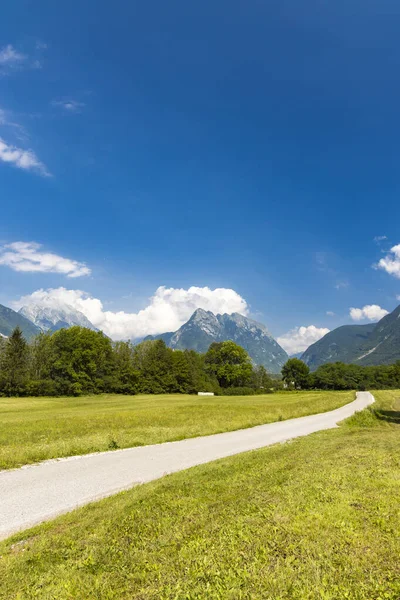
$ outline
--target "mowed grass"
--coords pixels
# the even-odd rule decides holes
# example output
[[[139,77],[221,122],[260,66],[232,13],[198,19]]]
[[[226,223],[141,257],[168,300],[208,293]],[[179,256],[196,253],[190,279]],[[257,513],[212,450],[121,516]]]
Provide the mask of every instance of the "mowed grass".
[[[331,410],[354,400],[354,392],[287,392],[261,396],[231,397],[202,397],[186,395],[146,395],[130,396],[112,395],[90,396],[75,398],[0,398],[0,470],[48,459],[164,442],[249,427],[265,423]]]
[[[225,459],[169,476],[75,511],[48,524],[37,527],[0,544],[0,599],[155,600],[308,600],[398,600],[400,596],[400,424],[400,392],[374,392],[379,410],[368,409],[346,421],[339,429],[319,433],[287,443]]]

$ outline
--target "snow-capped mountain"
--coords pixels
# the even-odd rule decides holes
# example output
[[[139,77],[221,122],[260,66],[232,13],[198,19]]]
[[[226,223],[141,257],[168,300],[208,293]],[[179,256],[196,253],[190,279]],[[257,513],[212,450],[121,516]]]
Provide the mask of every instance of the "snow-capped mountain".
[[[24,336],[27,340],[31,340],[36,335],[40,333],[40,329],[34,325],[31,321],[22,315],[7,307],[0,305],[0,335],[3,339],[9,337],[17,325],[21,329]]]
[[[61,305],[56,308],[40,305],[30,305],[20,308],[19,313],[28,319],[43,331],[56,331],[62,328],[67,328],[76,325],[98,331],[98,330],[87,318],[83,313],[68,305]]]
[[[264,365],[269,372],[278,374],[288,358],[287,354],[271,335],[264,325],[237,313],[230,314],[216,315],[209,311],[198,309],[193,314],[191,318],[176,332],[162,334],[158,336],[150,336],[145,339],[163,339],[168,346],[174,349],[191,349],[201,352],[206,352],[211,343],[229,340],[233,340],[247,351],[255,364]]]

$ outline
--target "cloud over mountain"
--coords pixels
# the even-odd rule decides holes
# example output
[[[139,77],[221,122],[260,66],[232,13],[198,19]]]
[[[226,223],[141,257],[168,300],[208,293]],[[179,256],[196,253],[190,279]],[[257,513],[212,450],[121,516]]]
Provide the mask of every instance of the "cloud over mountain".
[[[327,328],[318,328],[313,325],[309,326],[302,326],[294,328],[282,336],[277,338],[278,343],[284,348],[289,355],[296,354],[305,351],[309,346],[317,341],[331,331]]]
[[[362,308],[350,308],[350,317],[355,321],[367,320],[372,321],[378,321],[386,315],[390,313],[378,305],[367,305]]]
[[[217,288],[213,290],[207,287],[197,287],[193,286],[188,289],[168,288],[161,286],[150,299],[148,306],[136,313],[129,313],[122,311],[115,312],[104,309],[102,301],[81,290],[69,290],[63,287],[52,289],[40,289],[29,295],[21,297],[14,305],[15,309],[31,305],[41,305],[54,308],[72,307],[84,314],[94,326],[102,330],[113,339],[133,339],[175,330],[185,323],[197,308],[211,311],[215,314],[224,313],[230,314],[237,312],[246,315],[248,311],[247,303],[238,293],[231,289],[223,288]]]

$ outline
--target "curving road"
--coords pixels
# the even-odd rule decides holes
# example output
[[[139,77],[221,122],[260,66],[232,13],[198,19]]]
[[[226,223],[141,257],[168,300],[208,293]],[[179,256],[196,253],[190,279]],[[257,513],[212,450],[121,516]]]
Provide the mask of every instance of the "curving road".
[[[375,398],[368,392],[359,392],[355,401],[333,411],[254,427],[248,429],[160,444],[48,461],[14,470],[0,472],[0,540],[18,531],[25,529],[90,502],[177,471],[243,452],[257,449],[322,430],[334,428],[339,422],[373,403]]]

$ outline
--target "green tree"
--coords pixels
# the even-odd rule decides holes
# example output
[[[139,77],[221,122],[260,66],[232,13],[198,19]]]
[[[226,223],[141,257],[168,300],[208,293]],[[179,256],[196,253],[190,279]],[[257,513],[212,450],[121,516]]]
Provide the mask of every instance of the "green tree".
[[[282,377],[285,382],[289,387],[293,386],[298,389],[307,388],[309,384],[309,377],[310,371],[308,366],[304,362],[297,358],[290,358],[285,364],[282,369]]]
[[[134,365],[134,350],[130,342],[126,342],[118,341],[113,344],[113,372],[108,384],[109,390],[117,393],[134,394],[137,390],[137,386],[139,378],[139,374]]]
[[[52,334],[52,342],[54,354],[54,361],[51,368],[51,376],[56,382],[60,393],[79,395],[83,393],[98,393],[106,390],[105,383],[112,372],[112,351],[111,340],[102,333],[78,326],[67,329],[62,329]]]
[[[50,377],[51,368],[54,361],[54,349],[52,341],[52,336],[50,332],[42,333],[35,337],[31,345],[31,354],[30,377],[35,380],[44,380]]]
[[[205,367],[208,372],[216,376],[219,384],[222,388],[247,386],[250,383],[252,375],[252,365],[249,357],[247,353],[243,348],[232,341],[225,341],[223,342],[215,342],[211,344],[205,356]]]
[[[134,363],[135,367],[140,373],[138,386],[138,390],[143,393],[155,394],[162,393],[173,393],[177,388],[177,384],[173,370],[173,351],[167,347],[163,340],[149,340],[141,343],[136,346],[134,350]]]
[[[7,341],[1,356],[1,389],[9,396],[15,396],[24,395],[28,378],[29,358],[29,348],[23,336],[21,329],[17,326]]]
[[[274,387],[274,383],[263,365],[259,365],[254,368],[251,380],[251,384],[255,389],[259,390],[263,389],[267,391]]]

